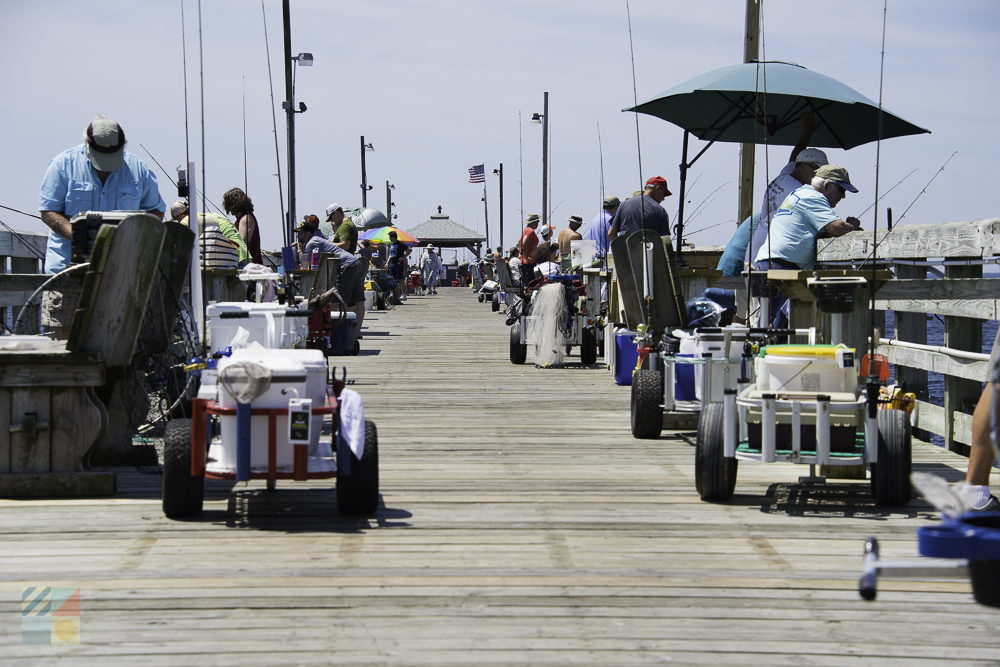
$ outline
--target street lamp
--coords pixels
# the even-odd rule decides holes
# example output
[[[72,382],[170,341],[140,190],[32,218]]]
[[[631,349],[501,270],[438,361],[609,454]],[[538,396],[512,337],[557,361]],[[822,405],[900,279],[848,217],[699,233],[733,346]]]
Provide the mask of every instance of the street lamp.
[[[548,224],[548,125],[549,121],[548,100],[548,94],[547,90],[544,94],[543,113],[532,113],[531,122],[543,124],[542,151],[542,218],[541,223],[543,226]]]
[[[360,137],[361,151],[361,172],[362,182],[360,186],[362,190],[362,207],[367,209],[367,193],[374,187],[367,184],[366,167],[366,152],[375,150],[371,142],[365,144],[365,139],[363,135]]]
[[[503,179],[503,165],[501,162],[498,168],[493,170],[494,174],[499,176],[499,204],[500,208],[499,213],[499,243],[502,249],[504,246],[503,226],[504,217],[504,209],[503,200],[504,196]]]
[[[392,209],[395,204],[392,200],[391,191],[395,189],[395,186],[388,181],[386,181],[386,217],[391,220],[397,218],[397,215],[392,213]]]
[[[291,55],[290,15],[289,0],[283,0],[283,25],[286,98],[282,103],[282,108],[286,111],[287,117],[286,124],[287,128],[288,188],[289,201],[288,210],[288,219],[283,229],[283,236],[285,245],[289,245],[291,239],[290,232],[296,221],[295,204],[295,177],[294,122],[295,114],[304,112],[308,109],[304,103],[300,103],[296,109],[294,92],[295,70],[296,65],[313,66],[313,57],[311,53],[301,53],[296,56]]]

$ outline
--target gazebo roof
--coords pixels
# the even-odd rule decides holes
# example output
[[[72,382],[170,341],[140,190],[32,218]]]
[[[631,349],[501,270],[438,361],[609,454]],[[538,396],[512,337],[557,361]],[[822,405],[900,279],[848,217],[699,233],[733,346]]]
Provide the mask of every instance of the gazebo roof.
[[[478,255],[478,245],[486,241],[485,236],[473,231],[450,219],[448,215],[442,213],[442,207],[438,206],[438,214],[433,215],[426,221],[406,231],[421,240],[419,246],[424,246],[429,243],[439,247],[467,247]]]

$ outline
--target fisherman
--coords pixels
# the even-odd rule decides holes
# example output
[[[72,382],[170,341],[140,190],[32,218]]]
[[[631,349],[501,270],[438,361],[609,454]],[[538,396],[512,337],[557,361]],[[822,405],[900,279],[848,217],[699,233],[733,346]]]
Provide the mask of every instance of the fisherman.
[[[237,229],[244,240],[250,253],[252,261],[257,264],[263,264],[261,250],[259,226],[255,216],[252,201],[242,189],[234,187],[224,193],[222,200],[224,209],[227,213],[235,216]]]
[[[238,268],[241,268],[250,261],[250,256],[246,245],[236,228],[230,220],[222,215],[214,213],[199,213],[199,232],[203,234],[207,228],[215,226],[218,230],[228,241],[236,246],[238,255]],[[189,226],[189,203],[184,200],[179,200],[170,205],[170,219],[186,226]]]
[[[326,221],[330,223],[334,231],[333,242],[334,244],[352,254],[357,253],[358,243],[358,229],[350,217],[346,216],[342,206],[337,203],[332,203],[326,209]]]
[[[72,232],[69,219],[79,213],[90,211],[143,210],[162,220],[166,205],[159,192],[155,176],[144,163],[124,148],[126,141],[124,132],[118,123],[104,116],[96,116],[83,132],[84,143],[64,151],[51,160],[41,183],[39,209],[42,220],[50,229],[46,250],[45,273],[59,273],[70,264]]]
[[[306,222],[302,222],[293,229],[297,234],[297,242],[305,255],[310,257],[313,250],[317,250],[322,254],[332,254],[340,260],[338,283],[337,288],[346,305],[356,313],[357,331],[360,332],[365,315],[363,263],[362,258],[344,250],[331,241],[317,234],[318,227]]]
[[[627,235],[644,228],[656,231],[659,236],[670,236],[669,216],[661,204],[666,197],[672,195],[668,188],[667,182],[662,176],[656,176],[648,179],[641,195],[633,197],[623,202],[611,221],[608,236],[611,241],[619,235]]]
[[[126,140],[124,132],[118,123],[104,116],[95,116],[83,133],[83,143],[61,152],[50,161],[41,184],[39,194],[39,211],[43,223],[49,227],[44,268],[46,273],[55,274],[67,269],[71,260],[72,242],[72,228],[69,220],[76,215],[88,211],[143,210],[162,220],[166,205],[159,192],[156,177],[143,162],[125,149]],[[81,296],[82,286],[45,291],[42,304],[41,325],[52,329],[57,338],[67,338],[71,321]]]
[[[442,267],[442,263],[440,255],[436,252],[433,245],[428,245],[425,251],[421,256],[419,263],[425,288],[428,294],[437,294],[437,286],[440,278]]]
[[[540,243],[546,243],[550,242],[553,235],[553,230],[551,226],[547,225],[543,225],[538,228],[538,235],[540,238]]]
[[[571,242],[575,240],[582,240],[582,235],[578,231],[583,223],[582,217],[578,215],[571,215],[567,220],[568,226],[559,233],[557,240],[561,256],[561,267],[564,272],[570,272],[572,260],[571,253]]]
[[[817,168],[828,164],[828,158],[822,150],[806,147],[815,129],[812,112],[805,112],[800,116],[801,132],[799,139],[790,152],[789,161],[768,185],[759,214],[750,216],[741,223],[727,245],[717,268],[726,275],[733,276],[741,275],[745,267],[745,262],[753,262],[761,245],[767,241],[768,229],[771,219],[786,197],[796,189],[811,182]]]
[[[526,220],[524,229],[521,235],[519,244],[520,248],[520,252],[522,283],[525,285],[533,279],[534,271],[532,257],[539,242],[539,238],[536,232],[541,217],[537,214],[530,214]]]
[[[594,218],[588,228],[585,238],[596,243],[595,258],[602,259],[607,256],[609,248],[609,230],[611,220],[619,208],[621,203],[619,197],[611,195],[604,198],[601,211]]]
[[[755,259],[761,270],[777,269],[810,270],[815,266],[815,239],[819,236],[837,237],[860,229],[860,221],[852,216],[842,220],[833,208],[845,197],[847,192],[858,193],[857,188],[851,184],[849,174],[844,167],[836,165],[826,165],[818,168],[810,184],[799,187],[787,197],[773,216],[769,242],[761,247]],[[787,324],[787,313],[783,307],[787,299],[778,291],[771,302],[773,326],[784,329]]]

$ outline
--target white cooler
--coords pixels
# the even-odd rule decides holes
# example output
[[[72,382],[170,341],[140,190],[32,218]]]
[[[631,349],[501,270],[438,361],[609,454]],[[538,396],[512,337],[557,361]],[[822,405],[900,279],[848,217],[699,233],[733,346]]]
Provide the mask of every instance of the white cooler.
[[[308,316],[304,310],[295,309],[275,302],[258,303],[254,302],[220,302],[211,304],[207,308],[210,332],[209,336],[211,349],[217,351],[230,346],[243,347],[255,342],[267,348],[282,349],[302,348],[308,336]]]
[[[221,380],[222,371],[229,365],[243,361],[257,363],[270,369],[272,373],[271,383],[267,391],[252,402],[251,408],[287,408],[289,398],[312,398],[314,408],[325,404],[327,392],[327,365],[322,350],[237,349],[232,356],[220,359],[218,364],[217,401],[221,408],[236,408],[237,402],[225,389]],[[212,447],[209,457],[215,459],[211,466],[216,469],[235,469],[237,435],[235,415],[224,415],[219,418],[221,430],[221,445]],[[251,468],[266,468],[268,463],[268,416],[251,416]],[[277,418],[277,468],[291,468],[294,463],[294,446],[288,443],[288,415],[282,415]],[[318,448],[323,416],[315,414],[312,418],[309,452],[313,456]]]
[[[710,354],[713,359],[726,359],[730,360],[730,388],[735,388],[739,372],[739,364],[741,360],[748,329],[737,324],[721,328],[695,329],[693,336],[681,338],[680,349],[681,355],[689,355],[695,358],[703,358],[705,354]],[[711,370],[711,396],[708,402],[722,402],[725,388],[725,364],[712,363],[707,365]],[[697,399],[702,401],[702,380],[705,364],[694,364],[694,391]],[[725,349],[725,340],[727,333],[729,337],[729,350]]]

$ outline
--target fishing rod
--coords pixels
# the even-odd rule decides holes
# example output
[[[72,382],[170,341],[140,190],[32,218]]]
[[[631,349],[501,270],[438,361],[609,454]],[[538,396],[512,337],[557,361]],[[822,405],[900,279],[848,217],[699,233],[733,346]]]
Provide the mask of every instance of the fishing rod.
[[[687,222],[689,222],[695,218],[699,213],[703,211],[703,207],[708,203],[711,197],[714,202],[714,195],[729,184],[729,181],[722,184],[709,193],[699,204],[688,218]]]
[[[689,197],[691,193],[694,189],[698,182],[704,174],[704,172],[700,172],[695,178],[692,182],[691,185],[686,187],[685,196]],[[675,214],[674,218],[675,220],[679,219],[680,211],[680,197],[678,197],[678,206],[675,210]]]
[[[630,58],[633,88],[633,101],[634,107],[638,107],[637,96],[637,90],[633,36],[629,0],[626,0],[627,23],[629,36]],[[635,125],[639,182],[640,192],[644,189],[642,174],[641,145],[638,113],[635,113]],[[645,322],[651,323],[651,305],[652,295],[650,294],[641,299],[643,306]],[[643,268],[643,279],[644,291],[650,282],[648,263],[643,255],[641,263]],[[641,229],[645,229],[645,202],[642,198],[644,194],[640,194],[639,207]]]
[[[958,154],[957,150],[952,153],[928,182],[904,211],[897,223],[902,221],[902,220],[910,209],[916,202],[927,190],[940,173],[943,172],[948,163]]]
[[[242,77],[242,121],[243,141],[244,175],[244,191],[249,194],[248,179],[247,153],[246,132],[246,117],[245,94],[245,74]]]
[[[4,205],[0,205],[0,208],[4,209],[24,215],[30,217],[37,219],[41,219],[42,216],[29,213],[10,207]]]
[[[876,151],[875,196],[873,217],[871,279],[869,285],[869,291],[870,339],[869,343],[867,389],[868,416],[870,420],[876,417],[877,404],[874,389],[878,378],[875,368],[875,356],[877,341],[875,313],[876,303],[875,295],[876,291],[877,264],[875,260],[877,256],[878,238],[877,234],[880,173],[880,152],[884,123],[883,94],[886,27],[887,23],[887,0],[883,0],[883,20],[881,40],[880,69]],[[892,229],[892,213],[888,209],[887,228]]]
[[[148,155],[175,187],[179,186],[173,178],[144,145],[140,143],[139,146]],[[207,200],[218,213],[225,215],[221,208],[216,205],[213,201],[205,196],[203,190],[196,188],[196,194],[202,196],[203,201]]]
[[[899,185],[906,180],[912,175],[918,171],[918,169],[914,169],[902,178],[894,185],[890,188],[877,199],[879,200],[883,199],[886,196]],[[859,218],[869,211],[873,207],[875,206],[876,202],[873,202],[870,206],[855,216]]]
[[[185,147],[185,170],[190,163],[189,128],[189,107],[187,77],[186,23],[184,9],[185,0],[180,0],[181,18],[182,54],[182,67],[183,79],[184,101],[184,125]]]
[[[26,241],[23,234],[15,230],[0,219],[0,225],[13,235],[20,242],[38,259],[44,262],[46,256]],[[16,209],[10,209],[9,207],[3,206],[3,208],[21,213],[21,211],[16,211]],[[36,217],[40,218],[40,216],[30,216],[32,217]]]
[[[204,76],[203,38],[202,19],[202,5],[201,0],[198,0],[198,32],[199,54],[200,99],[201,146],[201,179],[200,183],[202,187],[201,194],[202,200],[200,210],[205,212],[206,208],[205,204],[207,197],[204,190],[207,188],[206,167],[206,154],[205,143],[206,139],[205,126],[205,109]]]
[[[261,5],[265,42],[265,46],[271,104],[273,131],[275,146],[275,153],[277,169],[277,178],[279,190],[279,204],[281,212],[281,218],[284,222],[287,218],[284,201],[284,193],[281,174],[280,154],[276,123],[276,118],[273,82],[266,14],[264,0],[261,0]],[[283,224],[283,230],[288,226]]]
[[[692,232],[687,232],[685,236],[690,236],[699,233],[727,224],[732,224],[733,220],[727,220],[705,227],[696,230]]]

